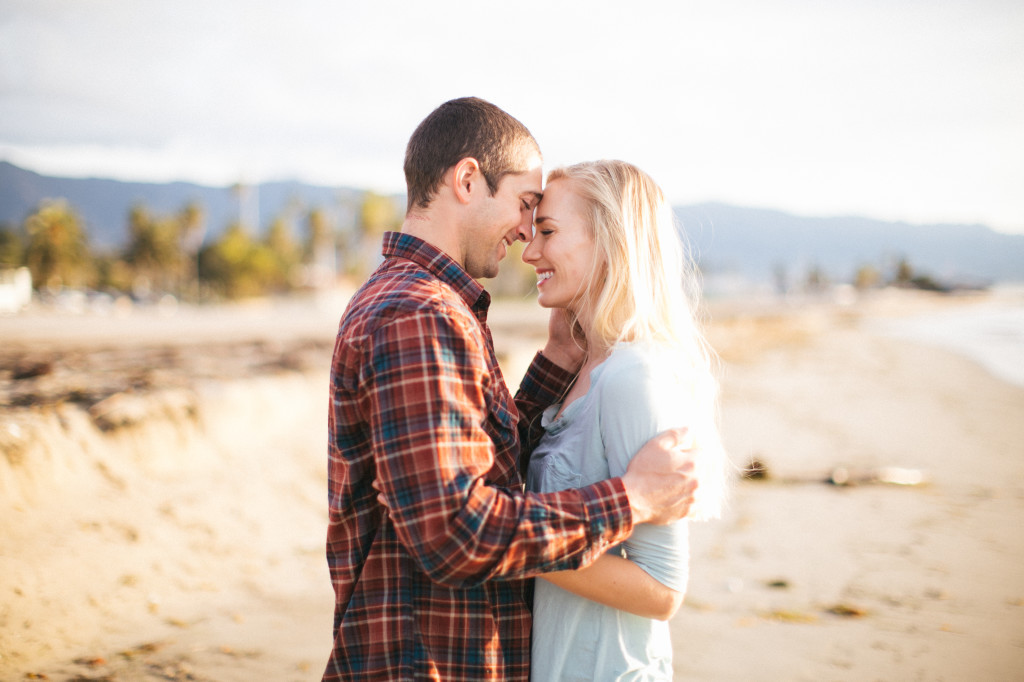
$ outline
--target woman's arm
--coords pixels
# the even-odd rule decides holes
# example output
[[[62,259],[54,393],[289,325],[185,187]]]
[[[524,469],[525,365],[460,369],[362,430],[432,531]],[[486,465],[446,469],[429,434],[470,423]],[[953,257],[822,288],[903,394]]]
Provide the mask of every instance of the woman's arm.
[[[625,543],[628,559],[612,554],[604,554],[595,563],[584,569],[544,574],[540,576],[565,590],[599,603],[644,617],[667,620],[675,614],[684,599],[688,574],[688,531],[686,522],[677,522],[667,526],[638,525]],[[611,476],[622,476],[638,448],[650,435],[670,426],[686,425],[689,416],[680,399],[679,381],[670,370],[672,365],[650,355],[646,350],[618,350],[614,365],[605,369],[600,396],[601,436]]]
[[[634,562],[614,554],[605,554],[589,566],[581,569],[542,574],[540,577],[565,590],[598,603],[643,617],[667,621],[675,614],[683,602],[685,593],[670,588],[655,579]]]

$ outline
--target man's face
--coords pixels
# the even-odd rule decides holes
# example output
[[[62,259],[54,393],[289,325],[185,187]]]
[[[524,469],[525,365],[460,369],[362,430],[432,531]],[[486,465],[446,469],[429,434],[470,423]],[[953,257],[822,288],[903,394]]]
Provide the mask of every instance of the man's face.
[[[509,174],[502,178],[494,195],[482,197],[475,218],[475,225],[464,246],[465,261],[464,266],[468,274],[475,278],[491,278],[498,274],[500,261],[506,256],[508,247],[517,240],[529,241],[532,235],[533,213],[542,195],[542,161],[534,152],[527,157],[524,171],[517,174]]]

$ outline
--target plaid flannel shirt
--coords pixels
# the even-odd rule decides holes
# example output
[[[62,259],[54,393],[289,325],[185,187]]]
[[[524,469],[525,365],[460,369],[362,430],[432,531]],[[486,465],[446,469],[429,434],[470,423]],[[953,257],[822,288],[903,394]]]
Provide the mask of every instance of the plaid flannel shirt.
[[[591,563],[605,548],[627,537],[632,528],[631,511],[620,478],[581,489],[548,494],[523,493],[519,469],[520,439],[517,427],[524,427],[561,394],[571,377],[538,353],[513,402],[498,366],[486,320],[490,297],[456,262],[427,243],[408,235],[387,233],[384,240],[385,261],[353,297],[341,322],[332,363],[329,420],[329,519],[327,557],[335,594],[334,647],[323,680],[528,680],[530,639],[529,577],[545,571],[575,568]]]

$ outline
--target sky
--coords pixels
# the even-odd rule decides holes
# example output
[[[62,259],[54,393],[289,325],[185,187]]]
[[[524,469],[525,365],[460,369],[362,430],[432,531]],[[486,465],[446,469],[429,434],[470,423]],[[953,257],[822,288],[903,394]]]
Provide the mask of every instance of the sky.
[[[524,122],[540,143],[547,168],[594,158],[624,158],[652,174],[675,205],[714,201],[814,216],[855,215],[917,223],[983,223],[1003,232],[1024,233],[1024,3],[1019,0],[641,0],[428,2],[385,0],[0,0],[0,159],[49,175],[152,181],[185,180],[216,185],[287,179],[392,192],[404,192],[402,161],[407,138],[424,115],[449,98],[473,95],[490,100]]]

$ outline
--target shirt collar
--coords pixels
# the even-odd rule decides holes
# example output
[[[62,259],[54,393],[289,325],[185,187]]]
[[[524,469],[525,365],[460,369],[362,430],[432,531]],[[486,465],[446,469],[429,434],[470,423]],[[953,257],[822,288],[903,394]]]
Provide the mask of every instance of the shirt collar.
[[[490,296],[480,283],[474,279],[452,258],[432,245],[414,236],[398,232],[389,231],[384,234],[382,251],[385,258],[401,258],[409,260],[419,265],[456,291],[465,301],[470,308],[479,314],[486,314],[490,301]]]

